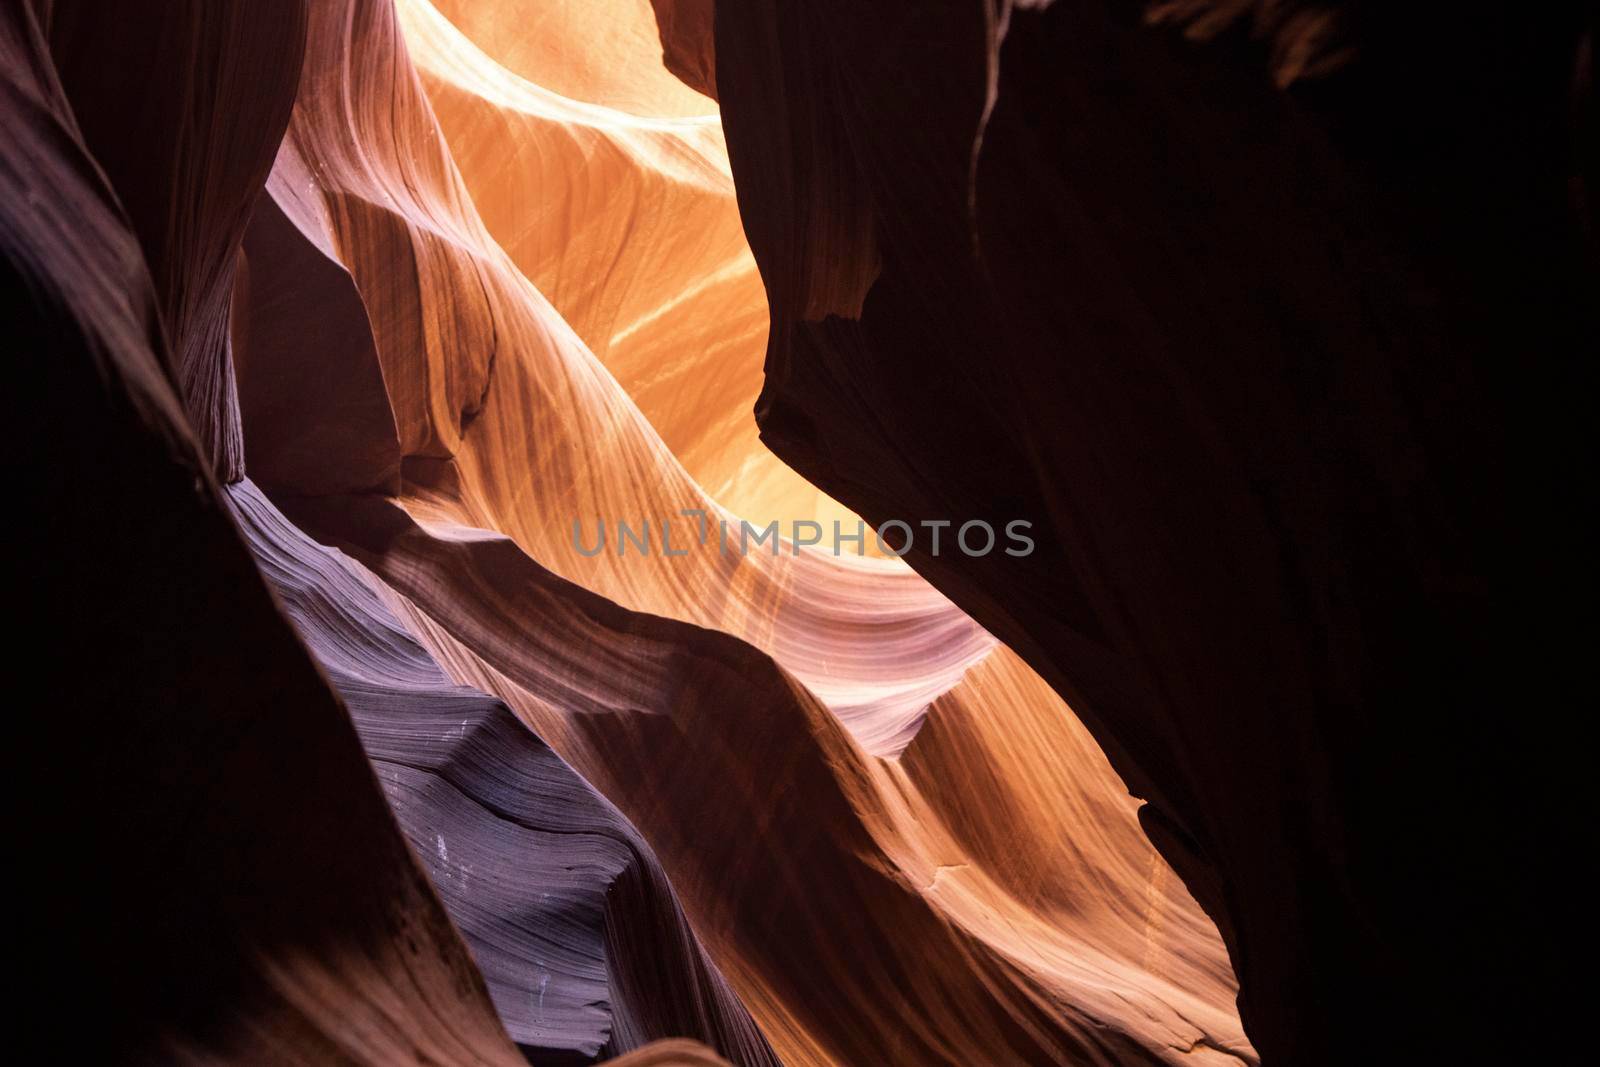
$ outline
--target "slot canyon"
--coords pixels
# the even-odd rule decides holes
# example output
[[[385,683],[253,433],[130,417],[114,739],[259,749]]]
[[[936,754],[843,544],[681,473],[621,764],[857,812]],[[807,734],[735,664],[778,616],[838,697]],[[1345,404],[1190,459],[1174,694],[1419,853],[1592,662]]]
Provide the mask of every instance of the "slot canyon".
[[[8,391],[16,740],[13,812],[22,1063],[924,1067],[1580,1063],[1584,991],[1582,732],[1590,555],[1584,366],[1600,351],[1592,8],[1266,0],[9,0],[0,6],[0,268],[19,381]]]

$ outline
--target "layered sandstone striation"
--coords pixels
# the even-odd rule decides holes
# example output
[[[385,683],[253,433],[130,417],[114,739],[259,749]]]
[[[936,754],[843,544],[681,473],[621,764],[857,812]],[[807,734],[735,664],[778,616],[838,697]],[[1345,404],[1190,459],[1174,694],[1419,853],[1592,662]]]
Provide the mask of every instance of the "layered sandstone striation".
[[[631,821],[656,852],[698,936],[785,1062],[1163,1061],[1199,1049],[1223,1062],[1253,1057],[1231,1012],[1232,983],[1211,925],[1146,843],[1123,787],[1057,697],[902,564],[828,556],[783,545],[777,553],[585,554],[572,542],[571,520],[636,519],[705,512],[712,522],[737,515],[687,471],[662,438],[692,421],[648,371],[737,380],[728,397],[699,409],[715,423],[742,389],[749,404],[764,308],[741,241],[717,127],[702,117],[668,123],[568,99],[509,73],[433,8],[410,2],[314,18],[302,90],[268,193],[285,214],[349,273],[365,305],[402,440],[456,442],[447,456],[409,448],[399,494],[383,500],[280,484],[275,499],[296,524],[367,568],[395,594],[404,622],[455,681],[498,696]],[[466,348],[482,367],[483,392],[450,393],[450,377],[426,374]],[[380,90],[403,101],[405,121],[376,124],[362,100]],[[702,438],[729,462],[750,442],[710,427]],[[1001,781],[1007,814],[984,810]],[[607,287],[581,266],[613,267]]]

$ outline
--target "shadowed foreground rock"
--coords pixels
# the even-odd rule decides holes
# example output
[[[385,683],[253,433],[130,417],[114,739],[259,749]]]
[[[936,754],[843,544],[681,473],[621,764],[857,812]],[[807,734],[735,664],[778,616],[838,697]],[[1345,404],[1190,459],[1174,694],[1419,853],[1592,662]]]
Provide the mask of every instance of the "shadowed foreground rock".
[[[0,143],[0,229],[6,310],[23,370],[10,423],[43,461],[15,504],[29,519],[17,532],[21,584],[13,607],[29,620],[17,654],[61,686],[52,705],[22,722],[19,803],[50,809],[24,817],[15,844],[41,874],[23,889],[35,937],[24,961],[36,996],[56,1009],[74,983],[93,975],[94,1010],[68,1033],[34,1029],[22,1039],[34,1063],[64,1056],[115,1062],[234,1061],[245,1047],[257,1062],[519,1063],[465,949],[396,827],[344,711],[278,611],[234,527],[171,382],[175,374],[143,255],[118,201],[85,151],[31,11],[7,8],[0,20],[0,65],[8,134]]]
[[[912,553],[908,562],[1039,670],[1083,718],[1138,796],[1150,835],[1218,923],[1231,949],[1246,1028],[1268,1063],[1427,1062],[1445,1033],[1518,1057],[1557,1034],[1558,998],[1535,965],[1565,929],[1552,893],[1563,848],[1560,756],[1539,724],[1559,721],[1581,691],[1563,599],[1586,564],[1572,494],[1580,414],[1573,374],[1594,333],[1591,39],[1576,8],[1554,5],[1480,22],[1446,5],[1156,5],[1095,1],[1046,4],[764,3],[716,5],[715,78],[741,211],[773,307],[766,384],[758,409],[764,440],[819,487],[870,519],[1032,520],[1040,549],[1027,559]],[[1397,1035],[1351,1052],[1351,1030],[1376,1011]]]

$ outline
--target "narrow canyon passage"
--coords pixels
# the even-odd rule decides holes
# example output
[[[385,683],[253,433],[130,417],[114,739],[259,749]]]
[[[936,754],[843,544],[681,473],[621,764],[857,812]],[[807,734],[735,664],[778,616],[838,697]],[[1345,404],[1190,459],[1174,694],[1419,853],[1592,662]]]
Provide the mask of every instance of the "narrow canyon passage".
[[[1138,829],[1134,802],[1069,711],[1032,672],[901,563],[783,546],[735,555],[692,541],[690,510],[759,524],[849,517],[777,461],[758,440],[752,412],[765,350],[766,299],[742,230],[713,101],[688,116],[648,114],[645,79],[662,75],[658,50],[560,95],[497,64],[488,50],[511,46],[480,25],[481,46],[427,2],[400,0],[394,14],[314,15],[300,93],[267,193],[302,235],[345,268],[375,327],[371,351],[389,395],[416,398],[393,408],[401,454],[399,491],[387,506],[336,499],[281,473],[267,491],[299,526],[364,566],[399,599],[399,617],[454,681],[499,698],[629,818],[656,851],[698,937],[783,1062],[1065,1061],[1103,1054],[1156,1062],[1204,1044],[1226,1059],[1252,1057],[1231,1008],[1232,982],[1218,935]],[[685,555],[611,548],[588,557],[571,541],[571,519],[676,522]],[[569,977],[536,964],[489,985],[516,1041],[533,1047],[546,1039],[512,1009]],[[737,637],[711,650],[694,630],[661,631],[572,602],[557,575],[624,607]],[[279,357],[247,332],[238,337],[247,430],[257,385]],[[417,74],[399,98],[414,124],[363,116],[363,92],[395,94],[393,68],[403,57]],[[465,418],[431,392],[465,354],[482,360]],[[460,862],[426,846],[419,852],[449,906]],[[585,21],[557,53],[571,58],[604,34]],[[394,279],[393,242],[411,247],[415,285]],[[308,411],[303,401],[270,395],[273,408]],[[622,6],[589,16],[610,27],[625,15]],[[249,257],[252,284],[276,285]]]
[[[31,1061],[816,1067],[1346,1063],[1422,1061],[1459,1003],[1500,1029],[1556,1009],[1512,977],[1562,919],[1536,908],[1561,830],[1524,726],[1491,714],[1544,634],[1514,632],[1512,569],[1560,573],[1579,529],[1550,495],[1527,505],[1543,557],[1505,528],[1510,439],[1558,451],[1570,420],[1519,438],[1512,421],[1534,397],[1495,359],[1516,332],[1553,382],[1591,325],[1579,296],[1594,267],[1578,117],[1591,34],[1577,18],[1534,18],[1498,43],[1465,28],[1418,74],[1409,63],[1426,22],[1375,23],[1353,5],[871,0],[282,0],[269,11],[244,0],[20,0],[0,13],[7,135],[0,147],[6,305],[24,356],[12,423],[37,459],[17,506],[25,658],[61,682],[60,713],[29,717],[24,797],[50,799],[21,841],[52,883],[28,909],[58,942],[31,970],[49,990],[95,975],[93,1023],[24,1042]],[[1374,114],[1422,113],[1489,69],[1482,121],[1526,152],[1463,177],[1471,121],[1442,118],[1409,143]],[[1449,238],[1458,210],[1498,204],[1474,242]],[[1464,856],[1486,833],[1515,872],[1484,871]],[[1404,1003],[1394,1038],[1365,1037],[1368,1017]],[[1529,691],[1566,695],[1557,669]],[[1438,909],[1414,905],[1436,872]]]

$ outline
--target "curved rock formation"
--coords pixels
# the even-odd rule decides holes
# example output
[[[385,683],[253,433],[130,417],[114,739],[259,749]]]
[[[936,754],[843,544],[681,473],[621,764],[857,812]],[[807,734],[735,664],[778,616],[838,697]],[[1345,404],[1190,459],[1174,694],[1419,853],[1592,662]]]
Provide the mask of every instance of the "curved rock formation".
[[[567,99],[652,118],[704,117],[715,113],[714,95],[675,68],[670,47],[664,66],[657,19],[650,0],[499,0],[489,4],[476,0],[439,0],[431,5],[513,75]],[[687,40],[704,41],[712,6],[704,0],[684,4],[674,20]]]
[[[760,361],[749,356],[764,346],[767,311],[759,277],[741,229],[717,116],[640,115],[572,99],[501,67],[425,0],[397,4],[412,55],[461,175],[489,232],[624,388],[680,463],[715,500],[742,517],[762,524],[776,518],[855,521],[758,445],[750,410],[761,385]],[[568,53],[582,54],[587,37],[571,34],[558,40]]]
[[[85,144],[111,182],[139,238],[156,290],[190,420],[224,481],[236,480],[244,469],[229,344],[230,307],[236,254],[252,207],[270,167],[292,105],[305,38],[305,4],[292,0],[271,20],[262,20],[252,4],[203,0],[130,5],[119,18],[107,18],[102,4],[81,0],[52,0],[43,7],[55,70],[71,102]]]
[[[289,616],[342,696],[395,814],[482,969],[497,1010],[512,1038],[534,1056],[559,1050],[587,1056],[635,1049],[653,1038],[698,1036],[740,1064],[776,1064],[765,1042],[716,969],[705,960],[651,851],[625,819],[512,715],[503,703],[452,683],[383,602],[388,588],[341,554],[318,546],[287,521],[248,481],[228,489],[242,532]]]
[[[1566,926],[1546,906],[1562,852],[1558,794],[1529,717],[1505,709],[1567,707],[1579,690],[1559,608],[1540,599],[1585,569],[1560,457],[1574,455],[1573,356],[1595,337],[1591,132],[1579,129],[1594,25],[1574,9],[1521,12],[1491,25],[1434,4],[1397,12],[1362,4],[1064,4],[751,3],[716,5],[716,81],[742,216],[772,304],[762,438],[811,481],[873,521],[910,516],[1032,520],[1042,539],[1028,559],[911,553],[907,561],[1037,669],[1084,719],[1139,797],[1145,827],[1222,928],[1241,979],[1244,1023],[1269,1063],[1346,1062],[1350,1024],[1379,1004],[1406,1004],[1379,1058],[1427,1062],[1441,1033],[1494,1018],[1487,1044],[1511,1058],[1561,1029],[1552,1000],[1522,977]],[[1486,913],[1507,918],[1467,937],[1461,924]]]
[[[961,784],[939,781],[929,798],[897,764],[868,757],[836,718],[765,658],[729,637],[627,612],[547,573],[504,538],[456,527],[423,528],[385,503],[299,501],[298,521],[375,568],[408,601],[408,621],[455,678],[500,695],[620,807],[652,841],[698,930],[786,1062],[1166,1062],[1199,1047],[1218,1049],[1218,1062],[1254,1061],[1226,1005],[1231,983],[1208,925],[1174,878],[1166,882],[1104,760],[1084,741],[1051,749],[1054,780],[1018,775],[1016,817],[1039,825],[1041,838],[1072,831],[1078,867],[986,870],[986,860],[941,823],[941,805],[960,809]],[[979,744],[964,757],[991,775],[1011,769]],[[1059,744],[1060,707],[1046,704],[1037,730]],[[934,745],[921,768],[953,769],[954,760]],[[951,696],[952,720],[976,703]],[[1062,808],[1041,810],[1038,794],[1054,799]],[[1134,846],[1115,863],[1108,857],[1117,846]],[[1019,902],[1006,891],[1019,884],[1029,895]],[[1042,897],[1053,897],[1053,908],[1028,908]]]
[[[301,96],[270,189],[285,215],[350,271],[374,327],[375,348],[398,424],[444,422],[449,431],[414,433],[397,503],[327,495],[308,485],[278,487],[278,501],[298,524],[359,560],[399,595],[400,615],[456,681],[499,696],[633,821],[661,858],[692,923],[785,1062],[1165,1061],[1200,1053],[1224,1062],[1254,1059],[1231,1012],[1232,983],[1212,927],[1145,842],[1120,784],[1056,698],[899,565],[795,553],[584,556],[565,528],[573,516],[674,516],[687,507],[727,516],[687,475],[595,355],[496,242],[474,208],[497,197],[492,183],[464,192],[454,153],[476,136],[464,118],[447,146],[430,127],[434,103],[461,116],[521,116],[494,129],[500,158],[551,160],[544,173],[634,184],[654,213],[675,205],[657,187],[678,179],[649,158],[683,143],[681,133],[576,106],[509,78],[424,7],[408,3],[403,49],[386,6],[366,3],[314,18]],[[694,290],[728,253],[651,264],[645,250],[675,232],[669,219],[646,213],[635,226],[599,234],[608,257],[653,286],[641,309]],[[450,364],[462,350],[486,368],[484,390],[460,416],[447,377],[421,372]],[[604,340],[604,293],[579,274],[568,304]],[[667,314],[632,332],[661,352],[677,351]],[[398,88],[400,120],[380,122],[363,99]],[[703,218],[727,219],[727,185],[714,183]],[[633,147],[572,158],[575,125],[588,144]],[[1008,818],[985,811],[990,788],[1004,778]],[[918,745],[931,700],[945,733]],[[530,273],[547,261],[558,286],[564,265],[548,250],[527,260]],[[759,357],[748,334],[721,359]],[[432,74],[413,82],[402,62],[414,54]],[[540,233],[526,247],[553,249],[563,241]],[[1015,699],[1025,744],[1003,711]],[[451,308],[448,338],[428,324]],[[272,362],[271,352],[245,339],[240,349]],[[420,454],[453,440],[449,459]],[[832,991],[803,976],[829,974]],[[570,242],[581,261],[585,230]]]
[[[467,843],[489,848],[510,833],[561,833],[513,856],[530,878],[514,887],[528,901],[537,887],[569,890],[562,902],[542,904],[551,951],[538,1026],[561,1048],[636,1048],[620,1062],[706,1065],[725,1062],[693,1041],[643,1044],[652,1033],[688,1034],[709,1017],[714,1038],[759,1064],[765,1044],[697,949],[645,847],[612,810],[493,701],[451,687],[355,577],[283,521],[247,481],[221,490],[212,478],[216,458],[190,431],[223,428],[234,403],[185,371],[163,340],[170,332],[120,197],[84,149],[74,110],[101,106],[93,92],[68,104],[37,12],[24,6],[0,19],[8,136],[0,172],[8,317],[31,358],[27,392],[77,406],[81,423],[53,405],[21,407],[19,429],[49,456],[49,481],[24,487],[22,506],[44,519],[18,604],[34,625],[22,650],[65,677],[72,654],[91,662],[72,687],[81,714],[40,719],[24,739],[39,757],[20,783],[27,797],[49,796],[69,773],[79,778],[59,816],[20,841],[52,874],[31,912],[53,934],[53,952],[29,961],[46,991],[92,972],[114,992],[75,1036],[77,1055],[131,1062],[521,1063],[501,1024],[529,1016],[503,1004],[503,960],[485,951],[494,933],[530,916],[503,901],[484,932],[461,916],[483,902],[443,877],[454,912],[497,977],[490,992],[397,828],[345,712],[278,611],[286,605],[384,757],[411,760],[402,773],[420,792],[390,798],[408,833],[462,825]],[[110,81],[123,61],[145,71],[146,45],[181,38],[193,13],[172,9],[141,26],[147,38],[72,37],[77,61]],[[516,774],[502,785],[467,752],[414,731],[445,713],[486,723],[471,746],[509,755]],[[238,233],[201,218],[193,251],[175,257],[174,275],[209,293],[200,268],[231,260]],[[176,153],[197,173],[235,150],[191,131]],[[192,338],[187,355],[205,366],[227,366],[227,337],[214,332]],[[155,197],[149,232],[160,234],[159,212],[176,212],[175,232],[196,224],[189,203]],[[576,827],[601,843],[599,872],[558,861],[585,856]],[[228,516],[229,504],[283,601],[274,600]],[[40,1030],[36,1058],[58,1058],[60,1035]],[[188,42],[212,63],[220,44],[202,31]],[[554,791],[555,823],[528,810]],[[486,830],[483,804],[506,803]],[[513,967],[516,981],[538,981],[539,970]],[[136,168],[130,181],[161,183]]]
[[[21,655],[63,686],[49,713],[27,716],[19,796],[52,810],[23,820],[16,842],[43,876],[23,881],[25,910],[41,935],[25,953],[36,1001],[56,1001],[88,975],[104,993],[69,1034],[39,1026],[22,1035],[23,1057],[42,1061],[63,1055],[127,1062],[223,1062],[248,1054],[259,1062],[518,1063],[469,957],[396,828],[344,712],[280,614],[225,512],[209,455],[191,430],[173,382],[180,379],[140,244],[107,178],[87,152],[34,10],[22,4],[0,12],[0,85],[9,135],[0,141],[0,247],[7,315],[25,359],[11,423],[44,460],[37,481],[23,480],[19,508],[33,519],[18,530]]]
[[[992,639],[902,565],[798,551],[773,539],[745,555],[718,550],[719,522],[739,523],[690,478],[617,382],[486,231],[437,129],[388,4],[353,4],[350,19],[333,6],[314,13],[302,92],[268,191],[315,243],[333,249],[353,277],[373,324],[376,349],[408,464],[407,506],[426,519],[501,531],[554,571],[625,606],[724,630],[767,650],[844,717],[867,724],[892,747],[927,704],[993,648]],[[617,525],[654,526],[649,554],[622,542]],[[436,371],[463,363],[475,368],[469,390],[458,374]],[[604,551],[585,553],[603,522],[610,530]],[[661,541],[660,522],[671,522],[675,556]],[[380,111],[363,102],[380,91],[388,104]]]
[[[253,481],[269,488],[284,486],[314,493],[399,491],[401,453],[398,432],[385,388],[366,307],[352,279],[332,257],[331,249],[313,244],[271,197],[263,197],[244,235],[238,279],[234,288],[232,342],[248,468]],[[305,344],[304,322],[317,323],[317,344]]]

